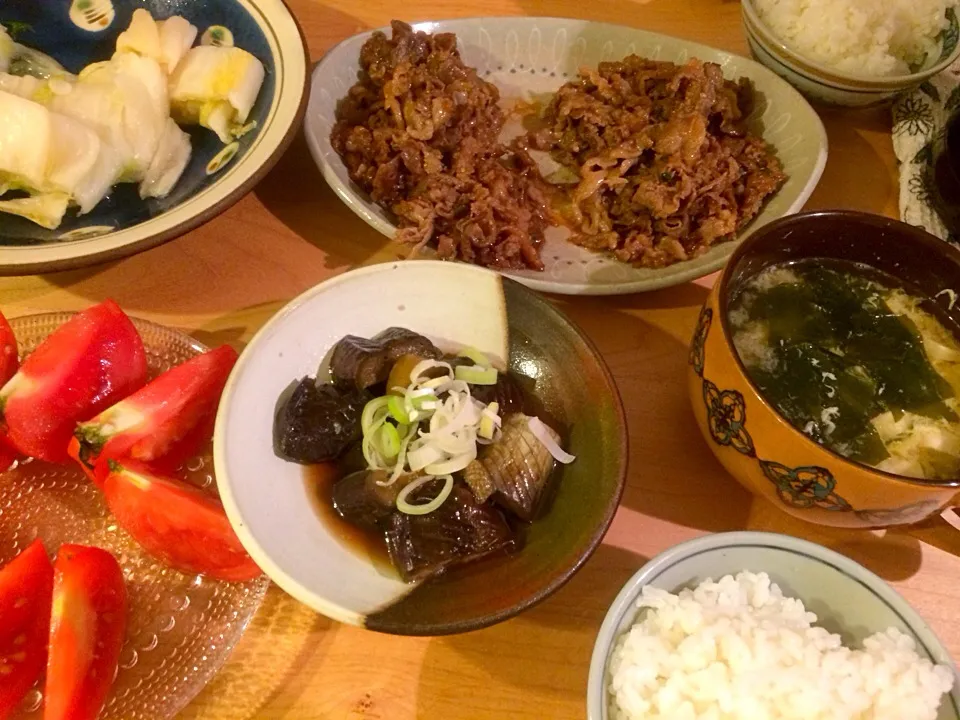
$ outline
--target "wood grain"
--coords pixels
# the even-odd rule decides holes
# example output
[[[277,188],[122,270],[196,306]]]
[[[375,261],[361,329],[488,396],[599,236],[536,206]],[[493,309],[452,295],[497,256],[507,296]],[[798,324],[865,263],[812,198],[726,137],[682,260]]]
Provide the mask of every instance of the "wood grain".
[[[631,472],[622,507],[604,545],[570,584],[542,605],[507,623],[471,634],[437,639],[395,638],[338,625],[307,610],[275,588],[223,672],[182,716],[191,719],[405,720],[570,719],[584,717],[586,677],[593,640],[606,609],[625,580],[649,558],[676,543],[705,533],[748,528],[783,532],[811,539],[847,554],[894,583],[958,657],[960,653],[960,626],[953,619],[960,608],[960,540],[937,529],[879,532],[843,532],[805,525],[746,493],[715,461],[694,426],[684,383],[687,345],[709,281],[648,294],[615,298],[554,299],[597,343],[620,385],[631,428]],[[203,341],[242,344],[286,301],[316,283],[356,265],[394,257],[388,243],[345,208],[327,188],[300,139],[254,192],[214,222],[184,237],[125,261],[80,271],[0,280],[0,307],[11,316],[56,309],[76,309],[111,296],[133,314],[187,329]],[[747,51],[736,0],[538,0],[405,0],[403,20],[479,15],[552,15],[611,21],[679,36],[743,54]],[[821,110],[830,140],[830,156],[822,181],[807,207],[850,207],[896,216],[897,180],[887,111]],[[399,6],[382,0],[288,0],[305,31],[314,60],[340,40],[360,30],[387,24]]]

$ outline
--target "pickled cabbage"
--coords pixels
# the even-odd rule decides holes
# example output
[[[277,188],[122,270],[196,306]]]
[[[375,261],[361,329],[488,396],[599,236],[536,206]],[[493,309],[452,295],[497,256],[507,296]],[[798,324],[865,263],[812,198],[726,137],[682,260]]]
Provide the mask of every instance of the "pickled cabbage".
[[[7,30],[0,24],[0,212],[19,215],[48,228],[56,228],[71,205],[81,214],[91,211],[117,183],[138,183],[141,198],[163,198],[171,192],[187,167],[192,153],[190,138],[176,123],[198,124],[213,130],[226,144],[253,125],[245,126],[264,79],[264,68],[258,59],[239,48],[205,46],[192,48],[199,30],[183,17],[175,16],[159,21],[143,8],[134,11],[129,27],[118,36],[112,58],[89,65],[73,76],[51,57],[15,42]],[[13,190],[28,196],[4,197]]]
[[[184,56],[171,79],[171,103],[174,116],[181,124],[197,124],[215,131],[223,143],[229,143],[235,138],[246,122],[261,88],[265,75],[264,67],[257,58],[240,48],[209,45],[194,47]]]

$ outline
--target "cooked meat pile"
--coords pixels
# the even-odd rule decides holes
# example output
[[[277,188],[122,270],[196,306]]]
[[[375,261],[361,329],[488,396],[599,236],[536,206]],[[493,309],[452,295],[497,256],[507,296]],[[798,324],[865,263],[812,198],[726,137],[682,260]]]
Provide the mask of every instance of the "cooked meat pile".
[[[351,178],[378,203],[398,216],[398,239],[414,246],[413,253],[430,243],[444,259],[459,259],[495,268],[543,268],[539,251],[550,208],[537,167],[525,151],[507,149],[498,140],[504,121],[497,88],[479,77],[475,70],[464,65],[457,50],[455,35],[414,32],[409,25],[394,20],[390,39],[378,31],[361,48],[359,80],[338,104],[331,143],[347,167]]]
[[[691,59],[684,67],[631,55],[621,61],[600,63],[598,69],[581,69],[579,78],[562,86],[544,112],[545,129],[530,133],[527,140],[532,148],[549,151],[558,162],[579,172],[580,181],[564,211],[575,232],[572,241],[590,249],[611,252],[618,260],[656,269],[703,253],[717,242],[727,239],[757,214],[764,200],[786,180],[779,161],[763,140],[747,132],[744,122],[752,106],[752,86],[743,78],[738,85],[724,79],[720,66]]]

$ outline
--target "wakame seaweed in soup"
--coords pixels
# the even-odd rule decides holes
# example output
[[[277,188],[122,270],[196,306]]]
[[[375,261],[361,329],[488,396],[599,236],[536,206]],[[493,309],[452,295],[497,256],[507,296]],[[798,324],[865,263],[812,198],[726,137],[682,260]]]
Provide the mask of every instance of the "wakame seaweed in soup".
[[[896,474],[934,480],[960,478],[960,345],[952,333],[935,317],[923,308],[924,298],[909,294],[891,277],[855,263],[820,259],[771,266],[749,280],[733,300],[729,314],[737,351],[749,375],[766,399],[799,430],[840,455]]]

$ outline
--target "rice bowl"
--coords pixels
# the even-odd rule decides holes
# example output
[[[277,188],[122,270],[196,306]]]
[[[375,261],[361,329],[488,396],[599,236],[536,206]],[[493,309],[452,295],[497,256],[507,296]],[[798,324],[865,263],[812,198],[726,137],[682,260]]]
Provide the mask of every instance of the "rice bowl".
[[[800,717],[807,719],[854,720],[885,717],[918,719],[917,706],[899,715],[836,713],[816,714],[806,707],[807,714],[789,715],[751,714],[749,705],[741,703],[733,714],[722,714],[718,707],[691,714],[677,703],[670,714],[660,715],[642,709],[626,715],[611,688],[624,691],[657,678],[658,671],[651,660],[657,656],[666,663],[663,667],[679,667],[681,654],[692,662],[701,662],[711,652],[693,640],[681,646],[681,639],[696,625],[681,625],[675,601],[666,596],[694,588],[708,579],[734,575],[746,569],[769,574],[769,579],[781,587],[783,595],[801,601],[779,598],[769,585],[745,583],[748,592],[729,577],[722,612],[731,627],[738,605],[745,615],[757,612],[753,606],[747,611],[747,597],[758,602],[765,618],[757,626],[777,638],[787,626],[792,649],[766,647],[763,663],[766,671],[775,657],[784,657],[800,649],[795,637],[807,632],[823,647],[817,651],[806,650],[815,667],[821,655],[836,654],[816,690],[863,703],[862,690],[849,672],[848,660],[868,666],[873,677],[881,666],[876,659],[882,656],[909,669],[902,690],[909,687],[938,696],[949,681],[954,687],[939,704],[936,720],[960,720],[960,692],[957,688],[955,667],[948,651],[902,597],[878,577],[846,557],[815,544],[785,535],[753,532],[730,532],[702,537],[671,548],[653,559],[628,581],[608,611],[595,644],[590,668],[587,703],[587,720],[622,720],[636,717],[709,718],[713,720]],[[647,599],[660,606],[661,619],[674,623],[669,639],[646,637],[639,675],[632,675],[638,668],[625,665],[621,656],[635,623],[648,617],[636,604],[646,591]],[[715,667],[704,675],[677,676],[673,681],[674,699],[691,692],[709,695],[710,685],[702,680],[721,670]],[[743,641],[727,640],[737,662],[751,662]],[[765,689],[790,687],[780,679],[769,672]],[[715,606],[722,603],[716,587],[707,586],[700,601],[713,594]],[[821,630],[809,630],[807,610],[815,613]],[[838,648],[842,645],[867,649],[856,654]],[[761,679],[743,685],[754,690],[765,685]],[[804,685],[794,678],[794,688],[802,699]],[[640,688],[633,697],[644,702],[645,691]],[[902,697],[886,693],[883,702]],[[918,662],[910,653],[909,645],[913,643]],[[887,681],[894,676],[885,665]],[[716,695],[720,686],[716,681],[712,690]]]
[[[960,55],[960,27],[954,7],[948,7],[944,13],[946,24],[940,32],[932,29],[939,20],[924,21],[931,13],[918,13],[918,17],[893,21],[879,11],[879,3],[861,7],[851,17],[849,4],[817,6],[812,15],[803,0],[741,0],[741,12],[744,29],[752,55],[762,64],[789,82],[810,99],[844,107],[867,107],[888,102],[901,93],[913,89],[951,65]],[[761,2],[765,8],[778,7],[779,16],[775,21],[782,28],[778,32],[761,13]],[[844,70],[834,65],[848,54],[860,58],[857,63],[843,62]],[[919,56],[918,48],[927,48],[925,55]],[[806,42],[808,47],[800,48],[796,42]],[[821,57],[811,54],[813,46]]]
[[[881,77],[909,74],[924,63],[927,58],[939,56],[938,36],[949,27],[948,13],[955,13],[956,3],[949,0],[858,0],[854,2],[835,2],[831,0],[753,0],[760,19],[788,46],[812,60],[842,72]]]
[[[642,616],[620,639],[610,663],[609,677],[613,716],[618,720],[637,720],[662,718],[728,720],[752,718],[795,720],[871,718],[875,720],[935,720],[942,696],[955,684],[952,669],[917,656],[913,639],[894,627],[875,633],[863,641],[863,650],[845,647],[840,636],[816,625],[817,618],[800,600],[786,597],[766,573],[740,572],[675,593],[645,585],[637,604]]]

